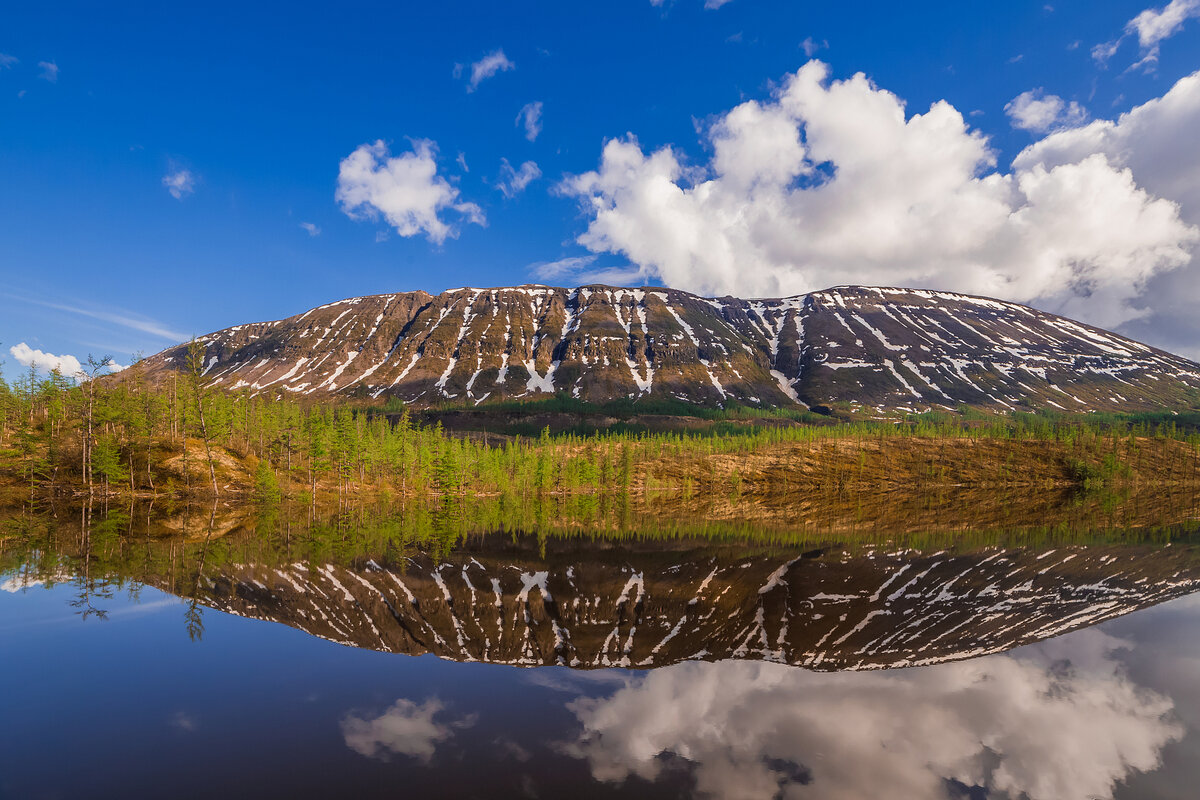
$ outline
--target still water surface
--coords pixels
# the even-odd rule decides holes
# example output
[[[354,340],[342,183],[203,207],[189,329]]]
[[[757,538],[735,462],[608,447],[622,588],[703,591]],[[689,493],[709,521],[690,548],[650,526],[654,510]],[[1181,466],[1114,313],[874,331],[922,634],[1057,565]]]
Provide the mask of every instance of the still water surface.
[[[912,536],[724,535],[714,531],[603,535],[573,527],[482,533],[387,515],[325,519],[257,518],[224,511],[193,523],[136,514],[74,515],[9,524],[0,549],[0,678],[5,686],[0,734],[0,797],[273,796],[888,798],[1191,798],[1200,774],[1200,538],[1192,525],[1113,530],[1047,528]]]

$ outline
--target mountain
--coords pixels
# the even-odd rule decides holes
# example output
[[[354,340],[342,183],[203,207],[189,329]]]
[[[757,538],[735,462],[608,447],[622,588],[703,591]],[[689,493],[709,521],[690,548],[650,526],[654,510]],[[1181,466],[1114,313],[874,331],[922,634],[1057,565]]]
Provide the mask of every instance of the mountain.
[[[240,325],[202,337],[205,379],[220,388],[308,396],[396,397],[416,406],[546,396],[556,392],[593,402],[650,396],[713,406],[808,407],[869,414],[968,405],[995,409],[1134,410],[1190,408],[1200,399],[1200,365],[1103,330],[1014,303],[945,292],[879,287],[840,287],[782,299],[705,298],[666,288],[626,289],[595,285],[573,289],[532,286],[376,295],[333,302],[283,320]],[[186,344],[147,359],[151,378],[186,367]]]
[[[343,644],[389,652],[528,666],[562,664],[579,668],[664,666],[686,660],[761,659],[825,670],[892,668],[949,661],[1006,651],[1200,590],[1195,548],[1185,541],[1172,546],[1136,543],[1047,547],[994,547],[962,552],[880,548],[852,555],[838,548],[757,552],[700,545],[694,542],[621,544],[501,535],[483,537],[443,557],[413,551],[394,562],[361,558],[353,566],[297,561],[277,565],[234,563],[210,566],[196,590],[200,603],[229,613],[281,623]],[[143,576],[142,581],[170,590],[166,576]]]

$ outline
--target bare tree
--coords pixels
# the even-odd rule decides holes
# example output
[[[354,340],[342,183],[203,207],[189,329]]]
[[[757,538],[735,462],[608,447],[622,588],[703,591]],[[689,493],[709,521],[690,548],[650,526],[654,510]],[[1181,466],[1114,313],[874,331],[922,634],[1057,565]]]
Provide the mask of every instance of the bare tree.
[[[206,454],[214,496],[219,496],[219,491],[212,454],[209,433],[204,414],[204,386],[201,379],[204,373],[204,361],[205,349],[203,345],[193,338],[189,344],[187,361],[196,407],[198,423]]]
[[[86,402],[85,413],[85,427],[82,446],[82,467],[89,497],[93,495],[92,455],[94,447],[96,391],[96,380],[102,371],[110,368],[113,363],[112,358],[106,355],[98,360],[89,354],[86,367],[76,375],[84,385]]]

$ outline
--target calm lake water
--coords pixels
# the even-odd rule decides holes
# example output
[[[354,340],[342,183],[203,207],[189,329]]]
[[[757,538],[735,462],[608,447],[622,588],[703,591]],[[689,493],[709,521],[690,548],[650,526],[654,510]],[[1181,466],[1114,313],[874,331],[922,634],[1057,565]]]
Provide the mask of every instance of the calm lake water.
[[[960,530],[829,532],[632,523],[602,531],[541,510],[541,524],[428,512],[361,512],[333,515],[224,508],[165,512],[148,509],[10,517],[0,540],[0,676],[5,687],[0,742],[0,798],[167,796],[918,798],[1194,798],[1200,763],[1200,532],[1192,522],[1109,528],[1091,523]]]

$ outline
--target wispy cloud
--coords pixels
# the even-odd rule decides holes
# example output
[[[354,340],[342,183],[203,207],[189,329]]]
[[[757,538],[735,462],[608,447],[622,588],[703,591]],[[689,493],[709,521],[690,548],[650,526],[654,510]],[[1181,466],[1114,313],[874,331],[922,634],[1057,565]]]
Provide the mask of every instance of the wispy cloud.
[[[515,125],[524,127],[527,140],[535,141],[542,129],[542,113],[543,105],[542,101],[530,102],[522,107],[515,120]]]
[[[307,232],[310,237],[318,237],[321,233],[321,228],[316,224],[309,222],[301,222],[298,226]]]
[[[189,169],[183,168],[172,168],[162,179],[162,184],[175,199],[180,200],[194,192],[196,182],[195,177]]]
[[[540,280],[576,285],[599,283],[620,286],[632,285],[645,279],[645,271],[638,267],[628,264],[615,266],[597,267],[598,256],[594,254],[565,257],[554,261],[538,262],[528,265],[527,270]]]
[[[517,168],[512,167],[506,158],[501,160],[500,174],[497,180],[496,186],[508,199],[515,197],[525,190],[531,182],[541,177],[542,173],[537,164],[532,161],[526,161]]]
[[[59,75],[59,66],[54,62],[42,61],[37,64],[41,71],[39,77],[51,83],[56,83]]]
[[[733,0],[705,0],[703,7],[708,10],[713,10],[718,9],[732,1]],[[661,7],[666,4],[666,0],[650,0],[651,5],[657,7]]]
[[[10,68],[19,62],[19,59],[14,56],[0,52],[0,69],[6,69]]]
[[[558,280],[564,278],[571,278],[588,269],[597,261],[598,255],[590,255],[566,257],[554,261],[538,262],[528,265],[527,270],[537,278],[544,280]]]
[[[516,69],[516,64],[507,57],[502,49],[497,49],[470,65],[470,71],[467,89],[468,93],[473,92],[478,88],[479,84],[501,72]],[[455,77],[461,77],[464,71],[464,65],[455,63],[454,70]]]
[[[807,57],[812,58],[816,53],[822,49],[827,49],[829,46],[827,41],[823,40],[819,42],[814,40],[812,37],[808,37],[801,42],[800,46]]]
[[[1137,37],[1141,58],[1130,69],[1140,68],[1149,72],[1155,69],[1159,58],[1161,42],[1177,33],[1188,19],[1200,17],[1200,0],[1172,0],[1166,6],[1159,8],[1147,8],[1128,21],[1121,36],[1111,41],[1095,45],[1091,51],[1093,59],[1103,67],[1115,53],[1127,37]]]
[[[120,309],[102,310],[90,309],[77,306],[22,297],[6,293],[6,296],[25,302],[110,323],[175,342],[180,342],[189,339],[189,335],[173,330],[154,320]]]

